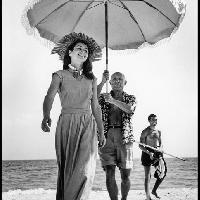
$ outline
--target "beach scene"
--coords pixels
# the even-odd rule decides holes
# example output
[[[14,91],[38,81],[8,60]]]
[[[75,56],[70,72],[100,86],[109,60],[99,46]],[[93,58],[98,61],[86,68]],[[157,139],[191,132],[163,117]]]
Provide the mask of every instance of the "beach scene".
[[[127,93],[134,94],[137,100],[137,106],[132,120],[134,137],[135,141],[139,141],[142,130],[148,126],[148,114],[155,113],[158,119],[157,126],[162,134],[162,141],[167,169],[167,174],[157,191],[161,200],[198,200],[198,156],[197,149],[198,145],[197,110],[197,0],[189,1],[184,1],[186,8],[185,15],[177,31],[169,38],[154,45],[131,51],[119,51],[109,50],[109,73],[123,72],[127,81],[124,89]],[[2,115],[2,200],[56,200],[56,196],[58,169],[55,148],[55,132],[61,109],[59,95],[56,95],[51,111],[52,124],[50,132],[43,132],[41,128],[43,103],[44,97],[51,81],[52,73],[62,68],[62,63],[55,54],[51,55],[51,48],[43,43],[38,37],[26,33],[23,22],[22,15],[26,6],[30,5],[32,1],[22,0],[15,1],[9,0],[3,0],[2,7]],[[141,163],[141,150],[136,142],[133,142],[133,166],[130,176],[131,187],[126,200],[146,200],[144,185],[144,169]],[[97,156],[94,181],[88,200],[110,200],[106,185],[106,177],[105,172],[101,166],[100,158]],[[97,79],[97,84],[101,82],[103,72],[106,66],[106,53],[103,49],[102,60],[93,63],[93,71]],[[121,179],[119,171],[116,167],[116,179],[119,192],[118,199],[121,199]],[[150,188],[151,190],[155,182],[154,174],[155,170],[152,166]],[[155,196],[151,195],[152,200],[158,200]],[[104,93],[107,87],[102,87]],[[111,89],[109,84],[107,89]]]
[[[3,186],[2,184],[3,199],[8,200],[14,199],[18,200],[27,199],[33,200],[40,199],[46,199],[51,200],[55,199],[56,188],[57,172],[57,167],[56,160],[20,160],[16,161],[3,161],[2,174],[2,178]],[[158,190],[158,194],[163,198],[160,199],[190,199],[197,200],[197,158],[185,158],[186,161],[182,161],[174,158],[166,158],[168,169],[167,176],[165,180]],[[140,159],[134,159],[134,165],[133,170],[131,174],[131,190],[128,199],[145,199],[145,194],[143,188],[144,186],[143,167],[141,166]],[[93,184],[92,191],[90,195],[90,199],[108,200],[109,198],[108,194],[106,190],[105,174],[101,167],[100,160],[97,160],[97,164],[94,182]],[[118,187],[120,188],[120,175],[118,170],[116,174],[116,179],[118,183]],[[152,178],[151,187],[152,187],[156,179]]]

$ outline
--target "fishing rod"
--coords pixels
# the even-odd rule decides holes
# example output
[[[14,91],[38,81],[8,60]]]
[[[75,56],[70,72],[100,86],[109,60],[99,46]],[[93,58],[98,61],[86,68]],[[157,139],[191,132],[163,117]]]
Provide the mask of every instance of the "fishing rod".
[[[147,147],[158,152],[161,152],[162,153],[170,156],[181,160],[183,161],[187,161],[185,159],[175,156],[171,154],[167,153],[163,151],[158,150],[158,149],[153,147],[139,142],[135,140],[132,142],[135,142],[145,147]]]

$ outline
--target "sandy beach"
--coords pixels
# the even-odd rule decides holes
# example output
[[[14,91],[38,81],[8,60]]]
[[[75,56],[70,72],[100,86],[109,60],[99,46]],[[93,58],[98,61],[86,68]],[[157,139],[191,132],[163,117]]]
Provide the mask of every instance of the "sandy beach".
[[[24,191],[18,190],[6,192],[3,192],[2,197],[3,200],[55,200],[56,190],[51,190],[37,189],[35,190],[28,190]],[[197,200],[197,188],[169,188],[167,189],[160,189],[159,188],[158,193],[161,198],[161,200]],[[88,200],[110,200],[107,191],[91,191],[90,196]],[[130,190],[129,195],[127,200],[145,200],[145,194],[143,190]],[[155,200],[158,198],[156,198],[152,196],[152,199]],[[120,196],[119,194],[119,198],[120,200]]]

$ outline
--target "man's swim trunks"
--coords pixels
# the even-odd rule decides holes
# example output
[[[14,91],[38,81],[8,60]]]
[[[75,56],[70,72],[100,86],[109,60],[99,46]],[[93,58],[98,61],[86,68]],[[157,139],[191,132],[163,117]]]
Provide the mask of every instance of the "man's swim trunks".
[[[165,178],[167,172],[167,168],[166,163],[163,157],[163,154],[160,152],[155,151],[149,148],[145,148],[149,151],[155,154],[153,155],[154,159],[152,160],[150,159],[150,155],[146,153],[143,150],[142,152],[141,161],[143,166],[149,166],[153,165],[154,166],[156,170],[154,174],[154,177],[158,179],[164,179],[164,176]]]
[[[147,150],[153,153],[154,153],[154,158],[155,159],[151,160],[150,155],[146,153],[143,151],[142,150],[141,161],[143,166],[148,166],[153,165],[156,161],[157,160],[161,157],[162,157],[162,153],[155,151],[150,148],[146,147]]]

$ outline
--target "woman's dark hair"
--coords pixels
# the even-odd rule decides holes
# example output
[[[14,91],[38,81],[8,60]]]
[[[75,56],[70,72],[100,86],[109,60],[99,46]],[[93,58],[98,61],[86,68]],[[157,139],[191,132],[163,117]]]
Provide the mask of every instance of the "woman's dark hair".
[[[77,43],[82,43],[88,46],[86,42],[81,40],[77,40],[77,41],[71,44],[66,51],[63,62],[63,70],[65,70],[69,69],[69,66],[67,65],[71,64],[71,57],[69,55],[69,50],[73,51],[74,48]],[[89,56],[88,56],[87,60],[83,63],[83,68],[82,66],[83,72],[83,73],[85,76],[87,78],[91,80],[95,79],[94,78],[94,75],[92,71],[92,62],[90,60]],[[88,55],[91,53],[88,47]]]

